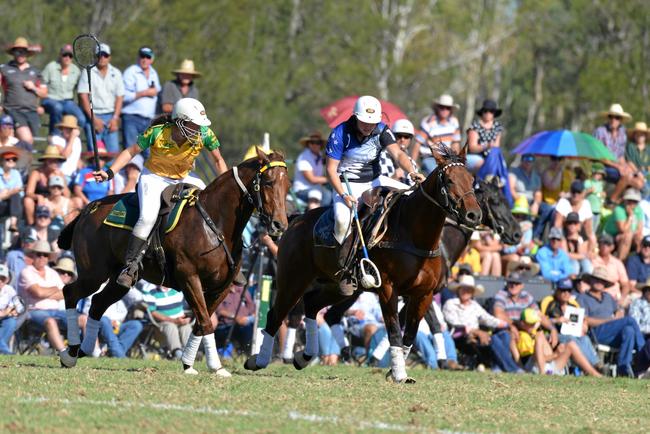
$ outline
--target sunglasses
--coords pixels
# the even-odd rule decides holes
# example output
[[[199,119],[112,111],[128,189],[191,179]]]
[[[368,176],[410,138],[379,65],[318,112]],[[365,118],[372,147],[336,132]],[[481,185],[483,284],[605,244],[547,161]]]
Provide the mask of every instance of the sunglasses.
[[[563,292],[571,292],[572,290],[572,288],[556,288],[558,291]]]
[[[533,162],[535,161],[535,157],[525,157],[521,159],[523,160],[521,161],[526,162]]]
[[[104,52],[100,52],[99,55],[101,57],[105,58],[109,58],[111,55],[108,53]]]
[[[412,137],[412,135],[406,134],[395,134],[396,139],[401,140],[401,139],[410,140]]]
[[[47,253],[43,253],[39,252],[35,254],[36,257],[43,258],[47,258],[51,255]]]
[[[60,56],[62,57],[66,57],[71,58],[73,57],[73,54],[71,53],[64,53]]]
[[[35,217],[38,219],[48,219],[51,217],[48,215],[39,215]]]
[[[12,51],[14,55],[19,56],[23,56],[27,55],[28,51],[24,49],[15,49]]]
[[[56,270],[59,274],[68,275],[66,276],[74,277],[74,273],[68,271],[60,270]]]
[[[445,106],[439,105],[437,106],[439,110],[442,110],[451,111],[452,108],[449,106]]]
[[[608,116],[610,119],[621,120],[622,120],[622,117],[621,116],[610,115]]]
[[[141,54],[139,55],[140,59],[146,58],[147,59],[152,59],[153,57],[153,56],[146,54]]]
[[[7,162],[17,162],[18,160],[18,158],[14,157],[10,157],[12,158],[5,158],[4,161]]]

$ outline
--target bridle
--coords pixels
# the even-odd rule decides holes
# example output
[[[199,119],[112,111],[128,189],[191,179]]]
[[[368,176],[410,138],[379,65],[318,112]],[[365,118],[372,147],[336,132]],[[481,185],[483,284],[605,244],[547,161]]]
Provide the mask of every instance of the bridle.
[[[270,185],[261,183],[261,177],[264,172],[275,167],[282,167],[287,168],[285,161],[273,161],[264,165],[257,171],[253,180],[252,190],[255,194],[254,196],[249,192],[239,176],[237,166],[232,166],[233,175],[236,182],[244,194],[250,205],[251,205],[257,210],[262,222],[267,229],[271,229],[272,217],[265,212],[264,208],[264,204],[261,193],[261,187]]]
[[[486,211],[487,218],[490,224],[489,226],[494,229],[495,232],[500,235],[504,232],[503,226],[499,224],[492,210],[492,208],[489,202],[489,198],[483,196],[483,200],[479,200],[479,204],[485,204],[485,207],[480,207]],[[478,189],[475,191],[482,191],[480,184],[477,183]]]
[[[460,162],[452,162],[442,166],[436,167],[437,184],[440,192],[440,200],[436,200],[436,198],[428,194],[424,189],[420,182],[419,187],[425,198],[444,210],[449,214],[453,215],[458,220],[460,220],[459,206],[463,201],[465,197],[474,193],[474,187],[464,193],[461,197],[456,200],[453,199],[449,191],[449,181],[447,175],[447,171],[452,167],[465,167],[465,164]]]

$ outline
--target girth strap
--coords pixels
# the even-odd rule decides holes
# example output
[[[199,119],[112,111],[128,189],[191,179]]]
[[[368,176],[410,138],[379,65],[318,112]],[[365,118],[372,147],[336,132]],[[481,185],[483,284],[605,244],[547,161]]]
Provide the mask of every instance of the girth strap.
[[[227,258],[229,270],[229,274],[231,273],[235,265],[235,262],[227,245],[225,242],[224,234],[218,229],[213,221],[201,204],[200,200],[197,200],[195,206],[204,220],[208,226],[216,235],[218,240],[223,248]]]
[[[434,258],[440,256],[440,249],[439,247],[434,250],[428,250],[420,249],[409,243],[400,242],[392,241],[380,241],[377,245],[378,248],[392,249],[396,250],[400,250],[411,254],[415,256],[427,258]]]

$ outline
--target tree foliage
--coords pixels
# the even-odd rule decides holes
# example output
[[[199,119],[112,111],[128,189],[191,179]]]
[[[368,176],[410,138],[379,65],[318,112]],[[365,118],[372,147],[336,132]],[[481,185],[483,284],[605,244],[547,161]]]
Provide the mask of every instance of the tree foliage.
[[[643,0],[612,2],[603,0],[376,0],[316,2],[304,0],[178,1],[144,0],[137,2],[122,0],[83,0],[72,2],[61,0],[6,0],[0,20],[6,44],[21,34],[44,48],[31,62],[41,67],[56,56],[58,48],[79,33],[91,31],[113,48],[113,64],[122,69],[134,62],[138,47],[147,44],[156,50],[155,66],[163,81],[172,77],[171,72],[185,58],[192,58],[203,75],[197,82],[227,158],[234,162],[251,143],[259,143],[265,130],[271,133],[272,146],[291,152],[298,150],[297,138],[314,129],[328,131],[318,109],[345,95],[373,94],[396,103],[416,122],[429,112],[431,99],[442,93],[451,93],[461,105],[460,120],[467,127],[483,98],[496,98],[504,109],[503,121],[507,128],[506,145],[511,146],[535,131],[563,127],[590,131],[600,121],[595,115],[617,101],[638,120],[649,120],[650,15]]]

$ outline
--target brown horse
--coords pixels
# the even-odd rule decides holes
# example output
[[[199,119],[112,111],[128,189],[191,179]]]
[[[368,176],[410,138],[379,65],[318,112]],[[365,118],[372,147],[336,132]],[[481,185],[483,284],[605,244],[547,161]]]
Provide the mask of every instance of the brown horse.
[[[165,285],[182,291],[196,318],[192,334],[183,354],[183,361],[186,372],[195,373],[192,366],[199,345],[202,340],[207,352],[211,352],[207,366],[216,371],[222,369],[214,346],[213,327],[210,317],[225,296],[233,278],[239,270],[242,250],[242,233],[252,213],[256,209],[270,234],[279,235],[287,226],[285,200],[289,185],[288,173],[282,155],[275,153],[267,155],[258,150],[257,157],[245,161],[217,178],[200,193],[196,205],[185,209],[176,228],[165,236],[163,243],[166,261]],[[68,320],[69,349],[61,353],[61,363],[68,368],[74,366],[78,356],[83,357],[87,353],[81,350],[87,347],[88,325],[81,348],[75,310],[78,301],[97,291],[102,283],[108,281],[104,289],[93,296],[89,316],[90,320],[98,321],[109,306],[123,297],[129,290],[116,284],[115,279],[124,265],[124,257],[129,232],[102,224],[114,204],[124,196],[116,195],[93,202],[60,234],[59,245],[66,250],[72,246],[77,261],[78,279],[63,289]],[[153,258],[145,258],[140,277],[151,282],[160,282],[164,279],[159,264]]]
[[[385,241],[370,250],[370,257],[380,270],[382,285],[377,291],[391,346],[392,366],[391,375],[395,382],[411,381],[406,375],[404,360],[414,340],[419,323],[431,303],[441,275],[441,260],[438,244],[446,216],[451,215],[462,223],[473,226],[481,220],[481,210],[473,191],[473,178],[465,166],[466,147],[458,156],[445,147],[433,152],[438,166],[419,187],[399,201],[391,211]],[[283,319],[304,294],[307,336],[305,351],[294,356],[294,366],[301,370],[318,351],[316,315],[321,308],[340,302],[346,298],[335,290],[313,291],[305,294],[306,290],[315,279],[333,281],[337,270],[331,266],[333,249],[314,248],[313,227],[325,209],[321,207],[295,219],[280,240],[277,273],[277,298],[268,314],[262,347],[259,354],[250,357],[245,364],[245,369],[254,370],[266,367],[271,355],[274,337]],[[408,296],[406,323],[403,340],[398,315],[398,296]]]

